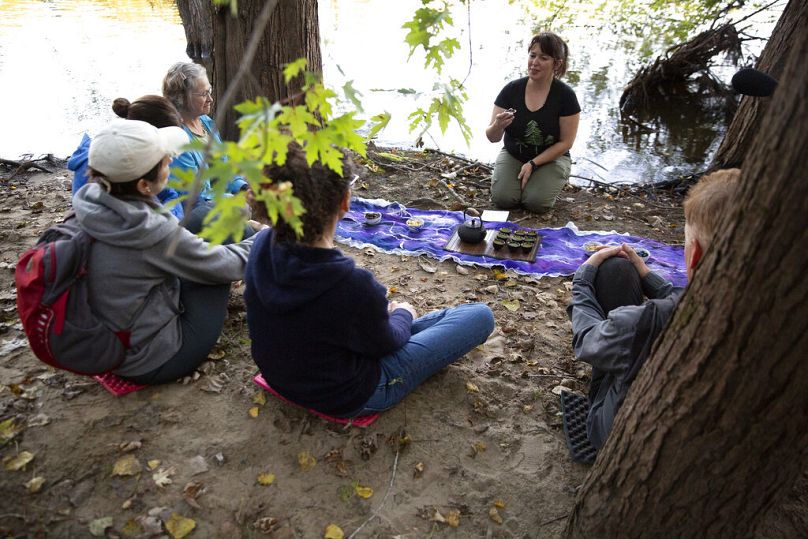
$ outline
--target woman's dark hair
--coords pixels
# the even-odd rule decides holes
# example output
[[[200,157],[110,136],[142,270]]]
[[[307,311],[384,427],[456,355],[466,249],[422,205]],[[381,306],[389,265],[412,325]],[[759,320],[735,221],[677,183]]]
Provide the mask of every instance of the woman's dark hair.
[[[102,180],[110,186],[109,191],[110,194],[117,197],[136,197],[148,199],[152,197],[143,195],[137,188],[137,184],[141,178],[140,178],[125,182],[109,182],[103,174],[90,167],[88,173],[91,180],[97,181]],[[154,182],[157,178],[163,161],[161,159],[154,167],[141,177],[150,182]]]
[[[295,142],[289,146],[286,162],[283,166],[271,165],[264,168],[264,174],[272,180],[273,184],[269,184],[269,188],[281,182],[291,182],[295,196],[300,200],[305,210],[301,218],[303,225],[303,235],[299,238],[294,230],[284,220],[279,220],[274,227],[276,241],[287,243],[299,242],[305,244],[310,244],[321,237],[327,224],[339,210],[339,205],[349,188],[350,179],[354,173],[354,165],[352,159],[346,153],[343,159],[343,177],[317,161],[309,168],[304,152]],[[268,222],[266,208],[262,202],[256,202],[254,209],[254,219],[264,222]]]
[[[174,126],[181,127],[181,118],[179,113],[173,103],[164,97],[155,95],[146,95],[131,103],[125,98],[119,98],[115,99],[112,105],[112,109],[119,117],[131,120],[138,120],[146,122],[158,128]]]
[[[528,52],[534,45],[538,44],[541,52],[545,53],[555,59],[560,61],[560,65],[554,66],[554,76],[558,78],[562,77],[566,73],[568,65],[568,59],[569,51],[566,42],[559,36],[552,32],[542,32],[533,37],[528,48]]]

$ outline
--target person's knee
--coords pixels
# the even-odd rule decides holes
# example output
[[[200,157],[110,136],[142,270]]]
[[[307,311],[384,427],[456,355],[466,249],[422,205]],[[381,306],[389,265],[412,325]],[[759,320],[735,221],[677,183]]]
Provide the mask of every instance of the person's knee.
[[[620,282],[626,279],[631,279],[634,275],[638,276],[637,272],[633,265],[628,259],[618,256],[614,256],[603,261],[598,268],[598,272],[597,276],[598,280],[602,280],[606,283],[611,282]]]
[[[495,326],[495,321],[493,313],[487,305],[480,303],[475,303],[458,306],[468,312],[470,320],[473,320],[473,326],[479,333],[480,338],[484,342],[493,331]]]
[[[616,308],[628,305],[640,305],[643,300],[641,279],[633,265],[629,260],[621,257],[612,257],[602,262],[598,269],[595,281],[595,294],[598,302],[606,314]]]
[[[513,193],[502,190],[498,190],[492,185],[491,196],[492,203],[496,208],[505,209],[512,209],[520,206],[520,200],[518,196]]]

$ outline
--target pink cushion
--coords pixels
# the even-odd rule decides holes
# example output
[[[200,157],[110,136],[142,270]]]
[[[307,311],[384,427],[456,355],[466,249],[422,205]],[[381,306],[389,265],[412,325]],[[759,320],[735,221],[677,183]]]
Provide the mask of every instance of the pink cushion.
[[[327,421],[343,425],[352,425],[362,427],[366,427],[372,424],[381,415],[378,413],[366,416],[361,416],[353,418],[339,418],[327,415],[312,409],[306,408],[290,401],[278,393],[266,382],[261,373],[254,376],[254,382],[265,390],[279,399],[289,404],[303,408],[315,415]]]
[[[131,382],[117,376],[117,375],[110,373],[105,373],[105,374],[93,376],[93,378],[97,381],[110,393],[118,397],[123,396],[127,394],[147,387],[146,385],[142,385]]]

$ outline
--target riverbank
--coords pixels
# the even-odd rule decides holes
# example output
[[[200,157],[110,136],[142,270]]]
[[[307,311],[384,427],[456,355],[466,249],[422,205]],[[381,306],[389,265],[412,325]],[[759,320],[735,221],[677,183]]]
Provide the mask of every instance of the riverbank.
[[[483,301],[493,309],[498,327],[488,342],[423,385],[369,428],[340,428],[264,395],[250,380],[257,370],[251,360],[241,287],[232,291],[226,328],[208,363],[191,379],[114,398],[92,380],[48,368],[32,356],[16,319],[13,270],[20,253],[70,208],[70,173],[61,167],[49,173],[26,171],[9,180],[10,172],[0,168],[0,350],[0,423],[0,456],[7,464],[0,473],[0,532],[6,535],[56,537],[99,535],[146,538],[170,531],[175,537],[193,521],[195,537],[252,537],[271,532],[273,537],[322,537],[329,524],[337,525],[348,535],[362,526],[359,537],[488,537],[558,536],[588,468],[571,462],[563,439],[556,387],[562,385],[584,392],[590,371],[572,358],[570,325],[565,310],[570,295],[571,277],[537,279],[513,274],[502,277],[485,268],[459,268],[454,262],[433,262],[436,272],[425,271],[417,259],[340,246],[394,292],[391,299],[410,301],[421,312],[466,301]],[[356,194],[392,200],[417,208],[489,207],[486,166],[437,153],[372,149]],[[573,220],[581,230],[616,230],[679,245],[684,239],[680,199],[663,191],[603,193],[568,186],[552,213],[540,217],[513,211],[510,218],[526,228],[556,227]],[[17,471],[7,468],[27,453],[33,458]]]

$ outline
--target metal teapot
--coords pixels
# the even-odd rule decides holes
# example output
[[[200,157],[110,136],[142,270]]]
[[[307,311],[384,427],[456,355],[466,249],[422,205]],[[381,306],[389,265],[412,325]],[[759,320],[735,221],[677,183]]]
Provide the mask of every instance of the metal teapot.
[[[464,223],[458,226],[457,230],[459,238],[463,242],[471,244],[476,244],[484,241],[486,234],[486,230],[483,226],[483,222],[479,216],[479,212],[473,208],[468,208],[464,213]]]

